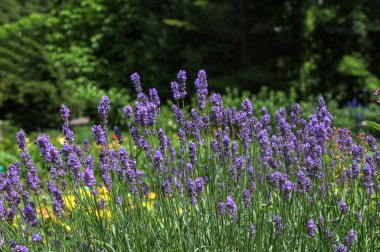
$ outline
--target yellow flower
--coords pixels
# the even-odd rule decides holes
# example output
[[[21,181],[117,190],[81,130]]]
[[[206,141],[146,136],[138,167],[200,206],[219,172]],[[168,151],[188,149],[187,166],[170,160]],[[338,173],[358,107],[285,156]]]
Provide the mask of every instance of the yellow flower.
[[[17,217],[16,215],[13,221],[12,226],[16,228],[17,229],[19,227],[17,223]]]
[[[59,142],[62,146],[64,144],[65,140],[65,138],[63,137],[59,137],[57,138],[58,144]]]
[[[77,206],[75,202],[75,196],[71,195],[66,195],[68,196],[64,196],[64,202],[68,210],[70,211],[75,208],[77,207]]]
[[[99,191],[99,194],[103,195],[108,194],[108,192],[107,188],[103,186],[104,187],[99,188],[98,193]]]
[[[155,192],[150,192],[149,195],[149,199],[153,199],[152,200],[156,199],[157,195]]]
[[[83,195],[87,194],[87,196],[91,196],[91,194],[89,190],[84,190],[81,188],[79,192],[81,196],[85,196]]]
[[[102,187],[97,191],[99,192],[99,196],[102,196],[100,197],[106,201],[109,201],[109,193],[107,189],[105,188],[107,187]]]
[[[105,218],[106,216],[109,220],[112,216],[111,211],[109,209],[105,209],[105,210],[96,211],[96,215],[99,219],[99,217],[101,218]]]
[[[150,211],[153,210],[154,206],[154,203],[152,202],[142,202],[142,206],[146,208],[148,208],[146,209]]]

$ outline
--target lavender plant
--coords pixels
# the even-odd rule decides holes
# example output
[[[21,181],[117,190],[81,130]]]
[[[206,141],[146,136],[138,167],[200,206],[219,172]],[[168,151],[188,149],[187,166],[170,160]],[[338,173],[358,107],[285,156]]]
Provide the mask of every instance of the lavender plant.
[[[324,99],[320,98],[315,113],[304,119],[299,105],[295,103],[290,113],[281,108],[272,117],[264,107],[261,112],[252,110],[252,101],[244,98],[240,108],[225,107],[221,94],[209,94],[205,70],[199,71],[195,84],[199,100],[197,109],[185,107],[187,75],[182,69],[171,86],[175,103],[171,108],[176,124],[176,132],[165,132],[163,128],[168,119],[160,116],[160,100],[156,89],[150,89],[148,94],[144,93],[140,77],[136,72],[130,77],[137,94],[136,102],[122,109],[126,124],[109,129],[108,118],[111,102],[106,96],[99,103],[99,123],[91,128],[93,139],[77,143],[69,123],[69,107],[61,106],[62,132],[66,142],[59,149],[51,144],[48,136],[42,134],[35,142],[50,178],[40,179],[36,166],[28,153],[25,133],[21,130],[16,134],[21,161],[11,164],[6,173],[0,173],[0,250],[11,251],[166,251],[171,250],[190,251],[201,250],[210,251],[375,251],[380,249],[379,212],[380,208],[378,167],[380,157],[375,138],[370,136],[356,143],[347,129],[333,128],[333,116],[328,112]],[[270,119],[277,121],[275,128],[270,127]]]

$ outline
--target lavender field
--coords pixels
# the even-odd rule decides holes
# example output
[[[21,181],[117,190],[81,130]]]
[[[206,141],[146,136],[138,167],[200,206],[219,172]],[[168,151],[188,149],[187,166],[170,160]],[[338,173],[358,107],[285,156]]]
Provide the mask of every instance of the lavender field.
[[[348,129],[334,127],[334,115],[329,112],[324,98],[320,97],[314,114],[304,114],[299,104],[293,104],[291,112],[281,108],[274,114],[269,114],[265,106],[259,111],[253,110],[254,101],[242,96],[241,107],[228,107],[223,105],[223,97],[209,89],[205,70],[200,70],[194,82],[196,94],[187,89],[192,83],[188,81],[185,70],[180,70],[175,81],[171,82],[173,130],[165,130],[171,119],[160,113],[160,90],[153,89],[145,90],[137,73],[131,74],[131,82],[137,94],[135,102],[119,109],[125,123],[114,128],[108,125],[108,114],[113,101],[104,95],[99,103],[97,124],[88,129],[94,137],[83,142],[76,141],[75,133],[69,124],[71,110],[65,105],[61,106],[63,146],[53,146],[48,135],[42,134],[32,143],[22,129],[16,134],[20,160],[9,165],[5,173],[0,173],[0,251],[24,252],[29,251],[340,251],[380,251],[380,182],[379,171],[380,155],[375,138],[369,135],[354,136]],[[37,145],[44,167],[39,171],[28,150],[31,145]],[[197,96],[197,105],[191,108],[184,100],[190,96]]]

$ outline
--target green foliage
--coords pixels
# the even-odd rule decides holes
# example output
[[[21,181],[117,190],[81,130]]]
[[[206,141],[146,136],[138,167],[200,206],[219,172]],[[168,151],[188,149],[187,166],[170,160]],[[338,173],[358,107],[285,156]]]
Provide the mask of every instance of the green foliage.
[[[2,118],[9,118],[22,127],[50,127],[57,124],[54,120],[49,122],[47,113],[57,109],[59,103],[74,104],[80,107],[78,115],[87,115],[89,105],[73,100],[73,93],[93,87],[100,89],[130,89],[129,77],[132,72],[139,71],[144,77],[143,82],[146,87],[160,87],[160,95],[166,98],[170,96],[169,84],[179,69],[185,69],[192,73],[204,67],[210,76],[209,83],[212,90],[224,91],[227,84],[256,93],[265,85],[270,89],[286,91],[293,89],[299,101],[312,94],[331,94],[340,108],[345,102],[355,99],[366,106],[370,92],[379,84],[380,56],[377,46],[380,39],[380,22],[378,18],[379,2],[362,0],[345,2],[305,1],[298,3],[289,0],[278,3],[274,1],[215,1],[167,0],[161,1],[113,0],[55,1],[37,0],[30,1],[6,0],[0,2],[0,107]],[[19,106],[32,107],[24,97],[18,98],[27,104],[13,103],[14,90],[26,89],[41,82],[45,88],[58,95],[51,103],[45,103],[46,110],[33,122],[14,113],[20,113]],[[193,75],[189,77],[189,84],[195,79]],[[95,103],[87,98],[86,102]]]
[[[59,120],[60,119],[53,115],[59,110],[60,100],[56,98],[60,96],[59,90],[48,82],[34,81],[24,82],[21,89],[17,84],[11,87],[19,90],[15,95],[10,97],[11,101],[9,102],[15,101],[15,106],[14,113],[10,113],[9,119],[18,122],[23,122],[23,126],[29,129],[35,127],[35,122],[38,121],[37,125],[42,125],[48,127],[52,127],[58,124]],[[45,104],[49,104],[48,108]]]
[[[377,123],[372,121],[365,121],[364,120],[363,125],[367,126],[367,125],[377,131],[380,132],[380,124]]]
[[[110,89],[106,91],[95,86],[90,84],[86,85],[82,85],[74,88],[73,99],[76,103],[75,105],[80,108],[83,114],[90,116],[91,119],[95,120],[98,118],[97,109],[100,100],[102,96],[108,96],[112,102],[111,107],[109,118],[110,122],[115,125],[119,125],[123,124],[121,108],[131,103],[131,98],[127,93],[125,89],[110,88]]]
[[[373,93],[380,84],[379,79],[373,74],[369,71],[367,66],[366,61],[362,56],[356,54],[352,55],[345,55],[339,65],[338,70],[341,74],[355,78],[359,85],[368,89]]]

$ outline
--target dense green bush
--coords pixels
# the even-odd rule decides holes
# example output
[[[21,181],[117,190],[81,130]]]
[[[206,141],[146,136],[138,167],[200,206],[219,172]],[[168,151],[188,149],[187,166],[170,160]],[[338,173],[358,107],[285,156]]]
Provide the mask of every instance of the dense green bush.
[[[363,0],[346,2],[308,1],[298,4],[290,0],[280,2],[274,1],[241,1],[237,4],[227,1],[189,1],[166,0],[162,1],[110,0],[59,1],[37,0],[27,1],[7,0],[0,3],[0,114],[2,119],[7,118],[24,127],[56,127],[56,120],[50,116],[60,102],[80,107],[78,114],[92,114],[86,104],[70,99],[78,89],[98,88],[107,90],[115,88],[124,89],[129,85],[129,75],[136,71],[142,72],[147,87],[155,86],[161,87],[160,94],[163,99],[170,97],[169,84],[178,67],[194,70],[204,67],[213,77],[208,80],[213,90],[221,92],[231,85],[257,93],[264,84],[270,89],[286,91],[293,88],[299,102],[313,94],[331,94],[339,107],[355,99],[366,107],[371,93],[379,82],[379,54],[380,24],[377,19],[380,2]],[[34,122],[29,118],[22,120],[19,114],[24,112],[24,108],[34,107],[36,100],[27,97],[38,95],[38,90],[30,86],[43,85],[43,93],[47,98],[39,101],[46,109],[33,114]],[[194,74],[188,80],[194,80]]]

